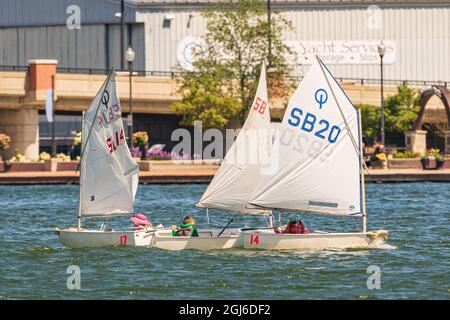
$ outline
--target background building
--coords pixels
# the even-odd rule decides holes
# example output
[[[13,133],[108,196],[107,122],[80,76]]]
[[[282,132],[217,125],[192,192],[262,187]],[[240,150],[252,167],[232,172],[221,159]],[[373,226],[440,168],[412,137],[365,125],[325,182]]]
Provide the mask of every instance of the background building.
[[[123,44],[121,48],[121,18],[117,14],[121,9],[121,0],[1,0],[0,5],[0,70],[19,70],[26,67],[30,59],[54,59],[58,60],[57,73],[102,73],[112,67],[128,69],[128,64],[123,59],[122,49],[131,46],[137,54],[132,69],[141,71],[143,75],[171,76],[178,63],[189,68],[190,50],[198,45],[199,39],[205,31],[205,22],[201,14],[201,10],[218,4],[219,0],[125,0]],[[293,24],[294,29],[285,35],[286,40],[296,48],[298,54],[292,59],[294,70],[292,75],[302,77],[308,65],[308,58],[317,53],[322,56],[336,76],[362,84],[377,84],[380,76],[379,58],[376,46],[383,40],[387,47],[385,71],[386,83],[396,85],[404,81],[421,86],[424,82],[450,84],[450,3],[446,1],[429,1],[309,0],[272,0],[272,9],[283,13]],[[136,124],[135,128],[149,131],[155,143],[167,142],[168,130],[177,125],[179,118],[168,110],[162,113],[150,111],[135,117]],[[79,110],[56,110],[61,119],[58,130],[59,141],[65,141],[79,125]],[[40,124],[41,144],[45,146],[48,139],[47,125],[41,111]]]
[[[343,56],[354,56],[356,61],[332,65],[332,71],[340,77],[353,78],[376,78],[379,72],[378,61],[363,60],[359,57],[377,52],[374,44],[382,40],[393,45],[393,57],[386,61],[386,79],[442,81],[450,80],[450,3],[446,1],[421,1],[409,0],[387,1],[354,0],[350,1],[302,0],[272,0],[272,9],[280,11],[293,23],[294,30],[285,35],[287,40],[295,42],[305,42],[310,50],[315,50],[322,55],[328,56],[334,41],[347,41]],[[28,59],[49,58],[58,59],[58,67],[100,69],[120,66],[120,18],[115,15],[120,9],[120,0],[2,0],[0,4],[0,42],[2,46],[0,61],[2,65],[27,65]],[[126,0],[124,20],[126,29],[124,40],[126,46],[131,45],[136,52],[135,70],[171,71],[182,56],[180,45],[186,37],[198,37],[205,33],[205,23],[200,10],[217,4],[218,0]],[[73,17],[77,12],[74,6],[79,8],[80,25],[78,30]],[[302,75],[306,67],[296,66],[294,75]],[[311,41],[319,42],[313,47]],[[299,64],[306,62],[300,58]]]

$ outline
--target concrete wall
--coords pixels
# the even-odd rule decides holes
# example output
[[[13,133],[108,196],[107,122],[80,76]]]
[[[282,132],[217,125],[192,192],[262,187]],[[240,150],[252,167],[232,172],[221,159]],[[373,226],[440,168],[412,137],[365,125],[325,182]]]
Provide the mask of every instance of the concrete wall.
[[[39,118],[37,109],[22,109],[18,110],[0,110],[0,132],[8,134],[12,139],[11,148],[4,151],[4,158],[8,159],[15,155],[15,151],[17,148],[19,152],[31,159],[37,159],[39,156]]]

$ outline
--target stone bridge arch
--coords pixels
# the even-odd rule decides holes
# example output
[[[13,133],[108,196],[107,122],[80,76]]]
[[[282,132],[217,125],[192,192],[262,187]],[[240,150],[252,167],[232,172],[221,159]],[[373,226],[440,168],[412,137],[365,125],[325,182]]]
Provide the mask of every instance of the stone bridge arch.
[[[435,95],[441,100],[445,108],[447,117],[447,130],[445,133],[445,153],[450,154],[450,92],[447,87],[438,85],[431,85],[425,87],[420,90],[420,97],[419,101],[420,109],[418,116],[410,131],[405,134],[405,143],[407,150],[409,150],[421,153],[426,152],[426,131],[422,129],[425,108],[430,99]]]

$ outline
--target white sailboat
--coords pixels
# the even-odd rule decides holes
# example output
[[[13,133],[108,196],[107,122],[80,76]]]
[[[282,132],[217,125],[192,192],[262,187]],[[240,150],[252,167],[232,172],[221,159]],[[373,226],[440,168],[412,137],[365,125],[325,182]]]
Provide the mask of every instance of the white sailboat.
[[[261,177],[249,201],[251,208],[271,209],[287,212],[300,212],[333,216],[362,217],[362,232],[340,233],[314,232],[307,234],[298,234],[276,233],[272,230],[251,230],[242,232],[245,249],[268,249],[272,250],[293,249],[310,249],[372,247],[383,244],[387,237],[387,230],[382,230],[367,232],[366,227],[366,218],[364,186],[364,175],[362,163],[361,121],[357,111],[323,62],[317,58],[290,100],[280,127],[279,135],[274,143],[279,152],[272,154],[271,161],[277,161],[279,168],[275,174]]]
[[[269,214],[271,210],[261,209],[250,209],[246,207],[261,173],[262,165],[268,160],[268,151],[271,144],[270,117],[267,90],[265,65],[263,64],[256,94],[247,118],[235,141],[227,153],[214,177],[196,206],[201,208],[205,208],[209,217],[208,209],[212,209],[243,214]],[[222,229],[198,229],[199,237],[191,237],[173,236],[169,231],[157,231],[154,240],[154,247],[171,250],[192,249],[206,250],[219,249],[226,249],[234,247],[243,247],[240,228],[228,228],[232,220]]]
[[[128,215],[132,214],[135,196],[138,185],[138,165],[132,158],[127,144],[123,125],[121,108],[116,89],[115,74],[112,70],[86,112],[83,113],[82,126],[82,149],[80,163],[80,185],[77,223],[76,227],[62,229],[56,228],[55,232],[58,236],[60,241],[67,247],[77,248],[84,247],[113,246],[141,246],[150,245],[153,237],[153,230],[129,230],[121,231],[107,230],[104,223],[100,230],[89,230],[81,227],[82,218],[94,217],[106,219],[113,216]]]

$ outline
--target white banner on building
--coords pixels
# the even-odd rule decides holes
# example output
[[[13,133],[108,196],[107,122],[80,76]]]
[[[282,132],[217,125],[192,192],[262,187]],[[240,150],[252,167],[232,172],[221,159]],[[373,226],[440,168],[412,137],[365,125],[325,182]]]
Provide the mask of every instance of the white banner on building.
[[[316,53],[327,64],[353,64],[355,65],[380,64],[380,59],[378,51],[379,40],[356,40],[346,41],[334,40],[312,41],[289,40],[285,43],[292,48],[296,57],[287,59],[292,61],[297,65],[310,65],[314,61]],[[187,36],[178,44],[177,57],[178,62],[183,69],[191,71],[194,70],[192,64],[195,59],[196,54],[201,54],[204,50],[204,40],[199,37]],[[394,64],[396,60],[396,46],[395,41],[389,40],[384,40],[383,43],[386,47],[386,51],[383,60],[384,64]]]
[[[46,113],[46,117],[48,122],[53,122],[53,105],[54,103],[52,99],[53,98],[52,89],[48,89],[46,96],[46,101],[45,105]]]
[[[297,63],[301,65],[311,65],[315,59],[315,55],[319,55],[322,60],[327,64],[380,64],[380,57],[378,51],[378,47],[381,41],[365,40],[337,41],[333,40],[315,41],[304,41],[290,40],[285,43],[292,48],[297,57]],[[386,48],[385,54],[383,60],[383,64],[394,64],[396,59],[396,50],[395,41],[389,40],[384,40],[383,43]]]

